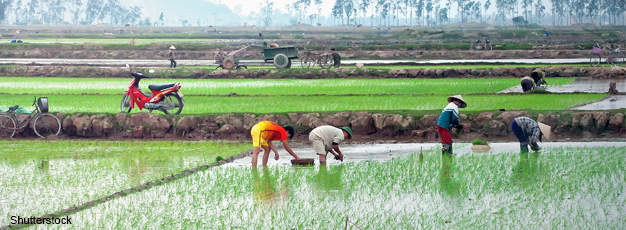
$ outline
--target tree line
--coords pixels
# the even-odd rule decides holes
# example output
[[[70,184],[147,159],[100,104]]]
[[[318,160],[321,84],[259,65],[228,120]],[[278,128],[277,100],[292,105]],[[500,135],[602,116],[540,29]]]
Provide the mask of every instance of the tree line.
[[[26,25],[37,24],[63,24],[88,25],[102,23],[117,25],[130,24],[146,26],[157,25],[163,25],[163,12],[158,19],[153,20],[149,17],[143,18],[141,16],[142,7],[138,6],[132,6],[128,7],[121,5],[119,0],[0,0],[0,22],[4,24]]]

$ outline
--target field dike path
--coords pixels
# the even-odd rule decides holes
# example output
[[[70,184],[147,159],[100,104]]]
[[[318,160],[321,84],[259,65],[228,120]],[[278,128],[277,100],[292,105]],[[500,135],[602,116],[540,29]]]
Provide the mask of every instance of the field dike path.
[[[388,69],[370,69],[366,68],[360,69],[349,68],[333,69],[304,69],[297,67],[282,70],[272,69],[216,70],[212,67],[204,68],[153,68],[156,73],[148,75],[157,78],[179,78],[202,79],[313,79],[336,78],[472,78],[503,77],[520,78],[529,75],[537,68],[517,67],[473,68],[470,64],[465,68],[434,68],[425,67],[406,69],[401,67]],[[120,67],[55,66],[43,66],[21,65],[19,66],[0,66],[0,76],[23,77],[69,77],[92,78],[129,78],[128,69]],[[562,77],[589,77],[599,79],[626,79],[626,68],[620,67],[587,67],[553,66],[541,68],[547,71],[547,78]],[[142,72],[147,73],[148,69],[138,68]]]
[[[146,113],[90,114],[57,114],[62,120],[63,131],[61,137],[48,137],[52,139],[65,138],[107,138],[116,139],[139,138],[163,138],[197,140],[208,139],[241,140],[249,140],[251,127],[259,122],[268,120],[283,125],[292,125],[296,130],[295,140],[306,140],[310,131],[320,125],[351,126],[355,136],[354,141],[378,140],[382,139],[395,140],[410,140],[414,142],[436,142],[439,137],[436,126],[440,111],[399,111],[395,113],[355,112],[321,113],[254,114],[238,114],[182,116],[170,116]],[[566,140],[580,138],[626,137],[625,109],[604,111],[515,111],[461,112],[460,119],[465,126],[459,136],[453,131],[453,138],[470,139],[478,138],[502,140],[515,138],[509,127],[514,118],[521,116],[527,116],[552,127],[552,138],[558,140]],[[31,129],[26,129],[20,136],[26,138],[35,136]]]
[[[173,174],[153,181],[146,182],[140,185],[119,191],[99,199],[90,201],[85,203],[55,212],[36,217],[37,218],[47,218],[60,217],[76,213],[90,208],[95,206],[112,200],[121,197],[146,190],[190,175],[203,170],[233,162],[238,159],[240,159],[251,155],[253,151],[249,150],[234,156],[232,156],[220,161],[205,165],[201,165],[193,168],[185,170],[177,174]],[[32,225],[6,225],[4,226],[0,226],[0,230],[11,229],[19,229],[28,227]]]

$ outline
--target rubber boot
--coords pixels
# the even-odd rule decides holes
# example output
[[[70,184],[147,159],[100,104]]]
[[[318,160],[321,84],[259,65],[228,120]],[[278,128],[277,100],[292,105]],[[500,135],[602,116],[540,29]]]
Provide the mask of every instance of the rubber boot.
[[[528,146],[528,142],[522,142],[520,143],[521,153],[528,153],[529,151]]]
[[[452,146],[447,144],[442,144],[442,155],[452,155]]]

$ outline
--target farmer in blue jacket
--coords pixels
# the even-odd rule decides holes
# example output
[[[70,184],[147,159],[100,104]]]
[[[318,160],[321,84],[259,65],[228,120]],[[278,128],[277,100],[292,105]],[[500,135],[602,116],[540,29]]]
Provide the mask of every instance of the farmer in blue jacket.
[[[456,129],[462,129],[463,127],[458,118],[459,114],[458,109],[461,108],[465,108],[468,104],[462,99],[461,95],[456,95],[448,98],[449,103],[442,111],[437,123],[437,129],[442,139],[442,154],[446,154],[450,155],[453,154],[452,145],[452,140],[450,136],[450,132],[454,126]]]

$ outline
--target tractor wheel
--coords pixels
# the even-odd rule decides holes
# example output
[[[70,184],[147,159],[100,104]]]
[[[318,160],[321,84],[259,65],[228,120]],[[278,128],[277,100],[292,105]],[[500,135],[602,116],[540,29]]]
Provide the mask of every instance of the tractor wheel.
[[[232,57],[226,57],[228,58],[224,59],[223,64],[223,68],[230,70],[232,70],[235,66],[235,62]]]
[[[276,68],[280,69],[287,68],[290,62],[289,58],[285,55],[281,53],[275,56],[273,60],[276,67]]]

